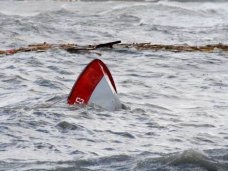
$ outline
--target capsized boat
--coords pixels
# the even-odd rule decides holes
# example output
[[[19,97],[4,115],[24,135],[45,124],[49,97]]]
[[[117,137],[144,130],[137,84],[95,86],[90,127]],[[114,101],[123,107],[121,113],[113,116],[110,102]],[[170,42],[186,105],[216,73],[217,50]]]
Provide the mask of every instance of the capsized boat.
[[[117,110],[121,108],[121,103],[117,95],[117,90],[112,76],[111,73],[106,65],[99,59],[95,59],[89,63],[82,72],[77,79],[68,97],[68,104],[71,105],[77,104],[84,105],[96,105],[108,110],[112,111]]]

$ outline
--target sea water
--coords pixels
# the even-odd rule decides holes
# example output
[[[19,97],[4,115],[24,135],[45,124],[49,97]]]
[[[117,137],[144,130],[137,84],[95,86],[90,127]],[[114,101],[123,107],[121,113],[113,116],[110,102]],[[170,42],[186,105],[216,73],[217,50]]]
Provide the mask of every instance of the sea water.
[[[177,53],[165,51],[110,50],[100,51],[101,55],[92,52],[88,53],[71,54],[63,50],[53,49],[40,53],[32,52],[20,53],[0,57],[0,170],[75,170],[90,171],[95,170],[152,171],[228,171],[228,52],[216,51],[212,53],[198,52],[185,52]],[[222,1],[115,1],[29,1],[1,0],[0,5],[0,50],[24,47],[30,44],[47,42],[52,43],[76,43],[80,45],[94,44],[120,40],[124,43],[133,43],[148,42],[173,45],[178,44],[201,45],[220,43],[228,44],[228,1]],[[67,97],[77,77],[86,65],[95,58],[101,59],[109,68],[115,80],[119,98],[125,107],[117,111],[112,112],[104,110],[98,107],[82,107],[66,105]]]

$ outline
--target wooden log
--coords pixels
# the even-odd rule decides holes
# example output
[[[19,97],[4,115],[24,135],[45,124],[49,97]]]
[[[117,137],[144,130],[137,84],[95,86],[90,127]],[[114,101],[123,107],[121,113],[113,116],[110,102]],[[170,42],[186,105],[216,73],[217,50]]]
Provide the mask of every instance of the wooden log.
[[[112,45],[119,44],[122,42],[120,41],[113,41],[115,42],[110,42],[96,45],[95,48],[95,49],[100,48],[109,47],[107,48],[111,48],[114,46]]]

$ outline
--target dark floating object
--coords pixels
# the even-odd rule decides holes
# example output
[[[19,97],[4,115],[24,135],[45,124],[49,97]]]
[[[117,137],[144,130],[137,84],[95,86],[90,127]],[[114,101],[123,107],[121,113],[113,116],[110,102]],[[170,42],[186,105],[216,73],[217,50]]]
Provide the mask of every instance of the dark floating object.
[[[113,48],[113,45],[121,43],[121,41],[113,41],[115,42],[111,42],[95,45],[90,45],[82,47],[78,46],[79,47],[70,47],[66,49],[69,53],[79,53],[81,51],[85,51],[96,50],[100,48]]]
[[[99,44],[95,46],[96,50],[98,48],[105,48],[106,47],[113,48],[113,45],[118,44],[122,43],[120,42],[122,41],[115,41],[113,42],[106,43],[102,44]]]

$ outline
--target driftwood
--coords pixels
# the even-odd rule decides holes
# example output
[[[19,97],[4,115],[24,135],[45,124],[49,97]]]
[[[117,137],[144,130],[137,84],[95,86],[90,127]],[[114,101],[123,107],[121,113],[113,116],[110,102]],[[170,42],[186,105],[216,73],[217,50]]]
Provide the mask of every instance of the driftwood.
[[[161,50],[165,51],[180,52],[214,52],[218,50],[223,51],[228,51],[228,45],[221,44],[221,43],[218,44],[214,44],[201,46],[181,45],[166,45],[160,44],[142,43],[135,43],[131,44],[121,44],[122,47],[129,48],[134,48],[138,50],[152,50],[157,51]]]
[[[143,43],[121,44],[121,41],[113,41],[115,42],[111,42],[100,44],[94,45],[80,46],[76,44],[49,44],[45,42],[41,44],[36,44],[28,45],[27,47],[23,47],[14,49],[6,50],[0,50],[0,55],[10,55],[21,52],[30,52],[32,51],[37,52],[41,52],[46,51],[50,49],[54,49],[56,48],[65,50],[70,53],[82,53],[80,52],[89,53],[94,52],[94,50],[101,50],[101,48],[106,48],[119,49],[123,48],[124,49],[131,49],[133,48],[137,50],[144,50],[161,51],[184,52],[207,52],[224,51],[228,52],[228,45],[222,44],[221,43],[201,46],[181,45],[167,45],[159,44]]]
[[[113,42],[110,42],[101,44],[93,45],[84,46],[80,46],[76,44],[49,44],[45,42],[41,44],[35,44],[29,45],[26,47],[19,48],[15,49],[5,50],[0,50],[0,55],[10,55],[21,52],[29,52],[33,51],[36,52],[40,52],[47,51],[47,50],[56,48],[65,50],[71,53],[89,52],[92,50],[96,50],[100,48],[113,48],[111,47],[115,44],[121,43],[121,41],[117,41]]]
[[[45,42],[41,44],[35,44],[29,45],[26,47],[19,48],[15,49],[5,50],[0,50],[0,54],[5,55],[10,55],[21,52],[32,52],[30,51],[40,52],[47,51],[47,50],[55,48],[64,49],[64,50],[68,48],[76,47],[78,45],[74,44],[49,44]]]

